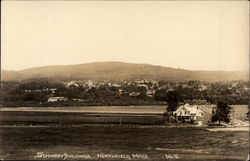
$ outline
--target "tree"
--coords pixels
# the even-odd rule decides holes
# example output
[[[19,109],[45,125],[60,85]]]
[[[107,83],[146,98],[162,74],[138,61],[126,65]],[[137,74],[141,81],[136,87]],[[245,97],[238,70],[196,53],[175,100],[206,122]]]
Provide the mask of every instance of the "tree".
[[[221,102],[221,101],[217,103],[217,106],[215,110],[214,108],[211,119],[212,122],[216,122],[218,121],[220,125],[221,121],[223,121],[227,123],[231,122],[230,121],[230,115],[229,117],[231,107],[226,104],[228,103]]]
[[[167,95],[167,93],[165,89],[159,89],[159,91],[158,89],[154,95],[154,99],[157,101],[166,101]]]
[[[166,96],[166,101],[168,104],[167,111],[172,113],[170,114],[173,115],[173,113],[177,108],[179,104],[180,98],[180,96],[177,92],[173,91],[169,91]]]

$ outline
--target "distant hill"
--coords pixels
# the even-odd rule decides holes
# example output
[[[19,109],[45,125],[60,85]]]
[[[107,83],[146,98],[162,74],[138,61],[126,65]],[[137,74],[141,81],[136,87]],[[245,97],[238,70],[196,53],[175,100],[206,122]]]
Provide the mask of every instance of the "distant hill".
[[[82,80],[105,81],[126,81],[139,79],[158,80],[181,81],[191,80],[212,81],[219,81],[242,80],[248,80],[248,72],[230,71],[195,71],[158,66],[147,64],[138,64],[118,62],[96,62],[94,63],[90,63],[74,65],[65,65],[36,67],[18,71],[13,71],[1,70],[1,80],[9,80],[16,81],[28,79],[39,78],[45,78],[61,80]]]

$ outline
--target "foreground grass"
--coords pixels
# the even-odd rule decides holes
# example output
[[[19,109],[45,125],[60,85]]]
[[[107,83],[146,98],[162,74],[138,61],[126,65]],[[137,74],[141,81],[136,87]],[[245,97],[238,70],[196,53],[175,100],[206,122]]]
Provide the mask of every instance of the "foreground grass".
[[[88,154],[92,156],[92,160],[97,160],[96,155],[101,153],[106,154],[126,154],[130,155],[135,154],[146,154],[149,158],[148,160],[172,160],[166,158],[164,154],[171,155],[177,154],[179,158],[178,160],[186,160],[190,161],[195,160],[226,160],[230,160],[234,161],[241,160],[245,160],[248,153],[249,145],[249,137],[248,132],[240,132],[228,131],[213,132],[200,128],[130,128],[122,126],[111,127],[95,126],[83,126],[79,127],[11,127],[1,127],[0,137],[1,145],[1,159],[21,159],[25,160],[29,159],[33,159],[37,152],[43,152],[47,154],[61,154],[65,153],[72,154]],[[137,159],[141,161],[146,159]],[[120,160],[127,160],[125,159],[117,159]]]

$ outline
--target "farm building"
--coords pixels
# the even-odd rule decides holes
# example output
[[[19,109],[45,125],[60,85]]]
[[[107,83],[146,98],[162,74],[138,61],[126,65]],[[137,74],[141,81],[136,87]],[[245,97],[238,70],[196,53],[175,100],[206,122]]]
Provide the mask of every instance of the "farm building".
[[[180,122],[196,122],[200,121],[204,117],[204,113],[197,107],[199,106],[194,105],[194,106],[187,104],[181,106],[175,111],[174,112],[174,116],[175,116],[177,121]]]
[[[49,97],[47,102],[53,102],[60,101],[64,101],[69,100],[65,97]]]

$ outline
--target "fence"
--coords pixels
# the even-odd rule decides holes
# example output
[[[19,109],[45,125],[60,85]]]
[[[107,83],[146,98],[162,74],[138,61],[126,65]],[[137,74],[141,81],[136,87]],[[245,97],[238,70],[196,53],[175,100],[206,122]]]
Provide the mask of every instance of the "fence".
[[[163,114],[154,114],[132,113],[92,113],[70,112],[48,112],[26,111],[2,111],[0,115],[1,117],[1,124],[14,125],[12,124],[19,125],[56,125],[60,126],[67,125],[90,124],[120,124],[118,125],[127,124],[136,124],[159,125],[164,123]]]

